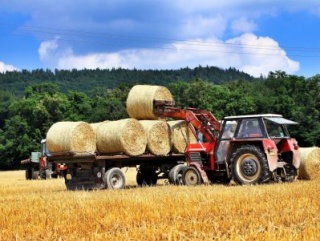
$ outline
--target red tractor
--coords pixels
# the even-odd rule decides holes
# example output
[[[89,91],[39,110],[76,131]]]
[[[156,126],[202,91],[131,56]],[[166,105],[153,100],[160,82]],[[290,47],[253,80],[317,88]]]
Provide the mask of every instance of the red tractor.
[[[231,179],[240,184],[253,184],[266,183],[272,181],[281,181],[290,182],[295,180],[300,163],[299,148],[296,140],[289,135],[287,125],[297,124],[297,123],[284,118],[280,115],[274,114],[266,114],[235,116],[226,117],[220,122],[209,111],[190,108],[183,109],[174,107],[174,102],[162,101],[154,101],[155,113],[159,116],[185,120],[189,125],[193,125],[196,130],[195,135],[201,134],[198,143],[188,145],[186,152],[186,159],[189,166],[179,165],[168,174],[173,183],[181,182],[186,185],[195,185],[203,183],[229,183]]]
[[[63,176],[64,171],[66,171],[67,167],[67,166],[62,163],[54,163],[49,161],[48,158],[50,158],[50,154],[47,148],[46,141],[45,139],[41,141],[41,148],[40,152],[32,152],[30,158],[21,161],[21,164],[25,165],[26,170],[25,171],[25,176],[27,180],[36,179],[41,178],[39,179],[56,178],[59,176]]]

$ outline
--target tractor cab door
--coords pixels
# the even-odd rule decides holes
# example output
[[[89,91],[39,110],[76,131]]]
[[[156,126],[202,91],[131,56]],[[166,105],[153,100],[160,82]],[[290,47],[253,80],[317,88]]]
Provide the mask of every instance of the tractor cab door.
[[[233,121],[227,120],[225,121],[224,121],[222,129],[220,136],[216,153],[216,159],[217,163],[224,163],[227,155],[230,144],[230,141],[234,136],[237,126],[237,121]]]

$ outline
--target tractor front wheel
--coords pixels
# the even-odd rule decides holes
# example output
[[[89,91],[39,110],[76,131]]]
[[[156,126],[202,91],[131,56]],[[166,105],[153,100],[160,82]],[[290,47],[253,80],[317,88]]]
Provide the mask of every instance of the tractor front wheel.
[[[233,179],[235,182],[241,185],[246,184],[257,184],[264,183],[268,182],[271,178],[271,171],[270,173],[267,160],[264,154],[258,147],[251,145],[246,145],[237,149],[235,153],[232,155],[231,162],[231,171]]]
[[[202,180],[201,181],[201,176],[199,172],[195,167],[191,166],[185,169],[182,175],[182,180],[183,184],[189,186],[193,186],[201,184]]]

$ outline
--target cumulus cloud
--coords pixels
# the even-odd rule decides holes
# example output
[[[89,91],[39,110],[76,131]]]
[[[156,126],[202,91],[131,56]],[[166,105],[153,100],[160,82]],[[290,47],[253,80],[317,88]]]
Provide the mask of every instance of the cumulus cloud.
[[[70,49],[60,49],[58,40],[48,41],[42,43],[39,49],[40,58],[53,68],[64,69],[75,69],[115,68],[160,69],[174,69],[186,67],[194,68],[200,65],[205,66],[215,66],[223,68],[233,67],[257,77],[261,75],[268,75],[269,71],[282,70],[290,74],[299,70],[299,63],[289,58],[284,50],[280,48],[276,41],[268,37],[259,37],[253,34],[243,34],[238,37],[223,41],[216,38],[200,39],[195,39],[187,41],[179,41],[156,48],[127,49],[116,52],[96,53],[85,54],[85,55],[76,54]]]
[[[16,67],[12,65],[5,64],[5,63],[0,61],[0,72],[3,73],[9,71],[17,71],[20,70]]]

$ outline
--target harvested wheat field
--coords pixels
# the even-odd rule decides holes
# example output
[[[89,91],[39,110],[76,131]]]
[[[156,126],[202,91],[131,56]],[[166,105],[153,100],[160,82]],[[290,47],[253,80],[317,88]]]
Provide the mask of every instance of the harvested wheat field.
[[[123,190],[79,191],[66,191],[63,179],[41,180],[24,181],[24,171],[0,172],[0,211],[1,215],[0,230],[0,240],[129,240],[296,240],[315,241],[320,239],[320,182],[316,181],[299,181],[287,184],[275,184],[255,186],[224,186],[218,185],[191,187],[181,186],[171,186],[164,184],[153,187],[139,188],[135,186],[134,173],[131,169],[126,172],[129,187]]]

